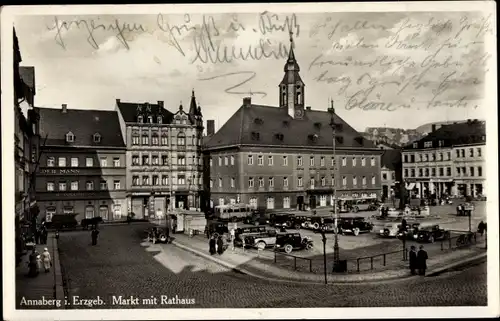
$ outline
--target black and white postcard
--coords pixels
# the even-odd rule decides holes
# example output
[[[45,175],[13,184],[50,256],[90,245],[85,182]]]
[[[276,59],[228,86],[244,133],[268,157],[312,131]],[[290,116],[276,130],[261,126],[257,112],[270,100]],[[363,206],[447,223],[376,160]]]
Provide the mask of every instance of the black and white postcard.
[[[3,303],[5,320],[136,319],[199,319],[354,318],[499,316],[498,247],[498,184],[496,11],[494,2],[484,1],[440,2],[223,4],[163,5],[13,6],[1,8],[2,122]]]

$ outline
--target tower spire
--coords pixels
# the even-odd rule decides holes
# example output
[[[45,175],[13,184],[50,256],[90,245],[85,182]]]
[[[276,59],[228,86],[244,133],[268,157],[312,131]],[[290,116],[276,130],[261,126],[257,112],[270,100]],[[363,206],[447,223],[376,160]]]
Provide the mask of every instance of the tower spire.
[[[290,47],[288,60],[291,61],[291,60],[295,61],[294,50],[295,45],[294,42],[293,36],[293,32],[291,29],[289,33],[290,37]]]

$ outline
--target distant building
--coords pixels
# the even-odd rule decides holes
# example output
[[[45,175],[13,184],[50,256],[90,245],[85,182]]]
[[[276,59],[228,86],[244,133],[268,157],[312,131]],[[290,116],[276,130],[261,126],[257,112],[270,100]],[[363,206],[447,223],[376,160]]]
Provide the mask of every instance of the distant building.
[[[159,101],[155,104],[116,101],[117,110],[120,116],[120,125],[122,134],[125,138],[127,149],[127,182],[126,186],[129,211],[133,212],[138,219],[147,216],[164,216],[169,209],[173,210],[177,208],[183,209],[200,210],[201,206],[203,169],[201,150],[203,127],[201,108],[197,105],[195,95],[193,90],[189,110],[185,111],[181,104],[177,112],[173,113],[164,108],[164,101]]]
[[[377,144],[381,144],[394,147],[395,148],[401,147],[412,141],[417,140],[425,136],[413,129],[390,128],[386,127],[368,127],[362,134],[364,138],[371,140]]]
[[[382,195],[383,199],[390,199],[394,197],[399,197],[399,184],[402,180],[401,173],[402,164],[401,155],[401,149],[386,149],[383,154],[381,158],[381,173]]]
[[[435,197],[440,197],[444,195],[457,196],[473,196],[486,195],[484,183],[485,179],[484,164],[484,150],[486,142],[485,129],[485,122],[476,120],[468,120],[468,121],[444,126],[431,132],[425,137],[404,147],[403,154],[403,179],[414,197],[424,198]]]
[[[125,147],[121,133],[117,113],[113,111],[85,110],[70,109],[64,103],[60,109],[48,108],[35,108],[40,116],[40,135],[47,138],[42,152],[36,185],[37,195],[43,219],[50,222],[54,214],[75,214],[78,221],[84,218],[101,217],[106,221],[124,220],[127,214],[125,188],[126,169],[125,156]]]
[[[284,76],[279,85],[279,106],[266,106],[253,103],[251,98],[243,98],[243,104],[215,134],[205,139],[204,153],[206,160],[206,189],[210,197],[210,206],[222,205],[232,203],[243,203],[268,209],[293,208],[301,209],[332,206],[334,183],[337,189],[337,197],[379,197],[381,189],[380,176],[380,159],[382,152],[370,141],[364,138],[335,113],[333,106],[325,110],[314,110],[306,105],[305,86],[299,74],[300,69],[295,57],[292,45],[284,69]],[[336,158],[333,157],[332,119],[336,131],[335,148]],[[333,169],[336,161],[338,170],[336,174]]]

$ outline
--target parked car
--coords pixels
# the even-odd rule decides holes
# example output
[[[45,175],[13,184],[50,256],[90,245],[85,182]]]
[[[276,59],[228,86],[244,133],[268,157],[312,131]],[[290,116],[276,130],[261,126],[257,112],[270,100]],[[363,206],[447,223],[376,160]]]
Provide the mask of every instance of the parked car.
[[[253,226],[247,225],[249,226],[237,228],[235,231],[235,245],[240,246],[244,246],[245,244],[245,238],[248,236],[258,235],[266,232],[267,228],[264,226]]]
[[[398,234],[400,230],[400,227],[401,223],[397,223],[391,222],[393,223],[386,223],[379,231],[379,236],[386,237],[397,237]]]
[[[269,219],[265,217],[265,214],[256,212],[253,212],[252,215],[245,218],[244,218],[243,222],[246,224],[248,224],[256,226],[269,224],[270,220]]]
[[[404,238],[410,240],[416,240],[418,236],[418,232],[421,225],[420,223],[409,223],[404,229],[400,227],[400,231],[397,236],[400,240]]]
[[[274,247],[276,244],[276,238],[277,234],[278,234],[276,230],[267,230],[263,232],[250,235],[246,235],[244,238],[244,246],[247,247],[255,247],[259,249],[260,250],[262,250],[268,247]]]
[[[147,232],[147,240],[148,242],[152,242],[154,244],[159,242],[162,243],[168,243],[168,238],[166,232],[163,228],[155,227],[148,229]]]
[[[373,211],[377,210],[379,206],[377,200],[375,199],[361,199],[357,200],[353,200],[352,203],[351,207],[353,212],[356,213],[360,211]]]
[[[308,237],[303,238],[299,232],[287,232],[285,233],[278,233],[276,237],[276,250],[282,250],[286,252],[286,253],[290,253],[294,250],[300,250],[304,249],[309,250],[313,248],[313,241]]]
[[[445,240],[450,238],[450,232],[445,230],[445,229],[440,228],[438,224],[433,226],[427,227],[419,229],[417,239],[418,242],[427,242],[432,243],[436,240]]]
[[[283,226],[287,228],[291,228],[293,226],[294,218],[294,214],[284,213],[274,213],[270,215],[270,225],[275,227],[279,226]]]
[[[341,217],[338,222],[339,231],[341,234],[350,233],[356,236],[362,233],[370,232],[373,228],[373,224],[366,221],[364,217]]]

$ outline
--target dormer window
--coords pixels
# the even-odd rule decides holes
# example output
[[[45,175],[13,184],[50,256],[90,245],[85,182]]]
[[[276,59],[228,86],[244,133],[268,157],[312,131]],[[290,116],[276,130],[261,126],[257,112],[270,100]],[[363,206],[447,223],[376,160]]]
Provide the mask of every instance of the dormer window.
[[[153,117],[152,116],[148,116],[148,121],[149,123],[153,123]]]
[[[275,135],[276,139],[281,140],[279,141],[283,141],[284,137],[284,135],[280,133],[279,133]]]
[[[100,143],[101,141],[101,135],[99,133],[95,133],[93,136],[93,141],[96,143]]]
[[[418,143],[413,143],[413,148],[418,148]]]
[[[260,138],[260,134],[257,132],[252,132],[251,134],[252,140],[259,140]]]
[[[336,136],[336,141],[341,144],[342,144],[344,140],[342,136]]]
[[[263,124],[263,120],[260,118],[256,118],[254,121],[254,123],[259,125]]]
[[[315,124],[314,122],[314,127],[319,130],[320,128],[321,130],[321,123],[317,122]]]
[[[317,141],[319,137],[317,134],[312,134],[308,136],[309,140],[313,142],[317,142]]]
[[[70,143],[74,142],[74,138],[75,138],[73,133],[72,132],[68,132],[66,135],[66,142],[72,142]]]
[[[139,115],[137,118],[138,123],[143,123],[143,116]]]
[[[162,124],[162,116],[158,116],[157,119],[159,124]]]
[[[283,120],[283,125],[284,127],[288,127],[289,123],[289,122],[285,120],[284,122]]]

